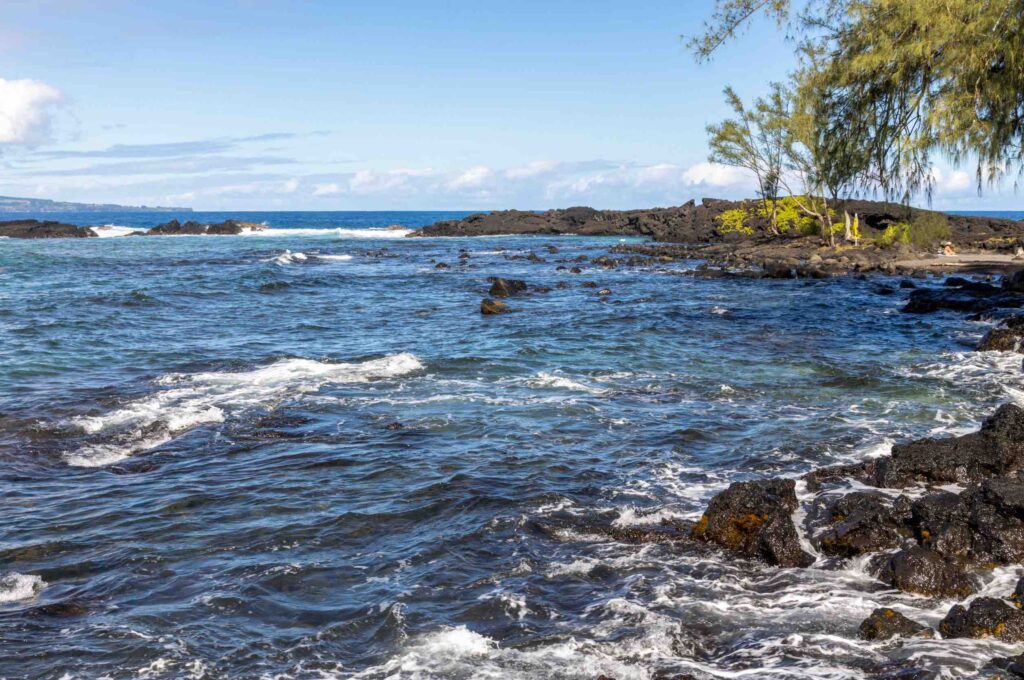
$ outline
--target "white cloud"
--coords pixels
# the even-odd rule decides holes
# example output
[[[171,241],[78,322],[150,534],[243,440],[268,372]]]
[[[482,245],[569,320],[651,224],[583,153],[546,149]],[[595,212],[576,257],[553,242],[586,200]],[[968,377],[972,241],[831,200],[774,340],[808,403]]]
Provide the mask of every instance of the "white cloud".
[[[658,164],[639,168],[636,174],[637,183],[642,184],[659,183],[657,184],[670,183],[677,183],[681,179],[685,179],[687,171],[676,165],[672,164]]]
[[[723,187],[744,187],[751,184],[752,177],[749,172],[743,169],[716,163],[702,162],[689,167],[683,172],[682,177],[685,182],[692,186]]]
[[[468,189],[480,189],[489,181],[494,177],[494,173],[488,166],[475,166],[459,174],[448,182],[448,187],[453,190]]]
[[[513,180],[530,178],[548,174],[555,172],[562,164],[557,161],[535,161],[527,164],[506,169],[504,173],[505,177]]]
[[[0,77],[0,145],[36,146],[49,140],[51,133],[53,111],[63,100],[62,94],[55,88],[43,82],[28,79],[14,80],[6,80]]]
[[[416,169],[412,168],[401,168],[387,171],[360,170],[351,175],[348,183],[349,191],[355,194],[371,194],[385,192],[392,192],[407,191],[416,192],[421,184],[420,180],[433,178],[438,174],[431,168]]]
[[[342,193],[342,189],[338,183],[325,183],[323,184],[315,184],[312,194],[314,196],[322,196],[333,195]]]
[[[946,169],[935,167],[932,172],[933,178],[935,185],[935,193],[939,195],[958,194],[962,194],[966,192],[973,192],[976,188],[975,178],[967,172],[962,170]]]
[[[298,189],[300,185],[300,182],[298,178],[291,178],[283,183],[281,189],[282,193],[295,193]]]

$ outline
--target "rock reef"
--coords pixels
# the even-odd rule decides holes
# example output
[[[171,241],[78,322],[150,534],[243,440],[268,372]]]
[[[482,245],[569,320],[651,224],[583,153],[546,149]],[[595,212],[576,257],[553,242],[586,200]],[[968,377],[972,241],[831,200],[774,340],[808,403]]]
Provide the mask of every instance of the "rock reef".
[[[156,226],[147,231],[137,231],[133,235],[155,236],[164,235],[237,235],[249,231],[257,231],[267,229],[262,224],[231,219],[218,223],[207,224],[194,221],[189,221],[182,223],[175,219]]]
[[[32,219],[0,222],[0,237],[19,239],[77,238],[97,237],[95,233],[89,228],[53,221],[43,221]]]

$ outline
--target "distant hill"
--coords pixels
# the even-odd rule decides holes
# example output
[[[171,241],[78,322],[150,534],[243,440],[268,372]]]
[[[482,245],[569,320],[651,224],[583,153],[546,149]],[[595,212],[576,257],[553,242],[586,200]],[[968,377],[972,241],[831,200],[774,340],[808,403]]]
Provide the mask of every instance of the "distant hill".
[[[8,197],[0,196],[0,214],[13,213],[48,213],[71,212],[175,212],[192,212],[192,208],[170,207],[126,206],[111,204],[96,204],[65,202],[43,199]]]

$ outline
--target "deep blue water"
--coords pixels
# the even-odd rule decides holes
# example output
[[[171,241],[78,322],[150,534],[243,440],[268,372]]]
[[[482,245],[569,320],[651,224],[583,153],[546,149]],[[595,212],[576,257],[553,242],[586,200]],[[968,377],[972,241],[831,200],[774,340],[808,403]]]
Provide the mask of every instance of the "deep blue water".
[[[997,404],[1024,396],[1019,357],[969,351],[986,327],[954,317],[900,315],[901,296],[878,296],[874,281],[708,280],[684,276],[688,263],[608,270],[584,262],[582,275],[556,270],[609,252],[613,237],[413,239],[365,228],[429,223],[440,215],[425,213],[261,213],[242,216],[274,228],[264,235],[0,242],[0,678],[598,678],[713,677],[876,678],[909,661],[967,676],[992,656],[1023,650],[996,642],[907,640],[901,647],[857,640],[857,625],[874,607],[888,604],[933,625],[952,604],[885,591],[857,564],[842,570],[774,570],[664,544],[637,544],[613,538],[614,531],[697,517],[709,498],[733,480],[803,473],[813,467],[884,453],[896,439],[970,429]],[[553,290],[509,300],[512,314],[483,318],[477,311],[491,275],[518,277]],[[60,220],[145,227],[170,215],[121,215],[59,216]],[[999,569],[989,577],[992,592],[1010,589],[1017,573]],[[516,260],[533,250],[546,262]]]
[[[977,211],[947,211],[953,214],[972,215],[997,217],[1006,219],[1019,220],[1024,220],[1024,210],[1016,211],[991,211],[979,210]]]

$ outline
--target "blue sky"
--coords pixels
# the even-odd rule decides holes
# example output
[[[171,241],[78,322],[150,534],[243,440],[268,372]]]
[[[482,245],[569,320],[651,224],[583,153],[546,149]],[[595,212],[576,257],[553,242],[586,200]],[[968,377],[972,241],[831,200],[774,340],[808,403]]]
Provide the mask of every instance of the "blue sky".
[[[761,94],[770,80],[783,78],[793,64],[791,50],[772,25],[757,25],[708,64],[696,65],[679,36],[697,31],[712,9],[712,0],[630,3],[597,0],[564,2],[414,1],[184,0],[4,0],[0,39],[0,194],[82,201],[191,206],[200,209],[440,209],[543,208],[585,204],[613,208],[676,204],[701,196],[738,197],[752,193],[751,180],[736,170],[708,165],[705,126],[725,116],[721,87],[730,83],[745,97]],[[969,171],[941,167],[934,205],[941,208],[1020,208],[1019,196],[1008,190],[978,197]]]

